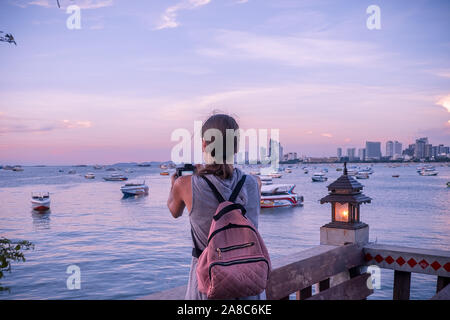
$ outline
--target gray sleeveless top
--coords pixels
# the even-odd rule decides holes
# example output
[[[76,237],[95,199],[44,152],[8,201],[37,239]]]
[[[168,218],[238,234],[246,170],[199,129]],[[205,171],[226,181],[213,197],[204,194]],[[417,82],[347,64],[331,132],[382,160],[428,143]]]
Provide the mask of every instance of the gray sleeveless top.
[[[199,249],[204,250],[207,244],[207,240],[212,219],[219,204],[207,183],[199,176],[193,175],[191,180],[192,182],[192,208],[189,217],[192,229],[193,236]],[[257,228],[260,209],[260,197],[258,184],[255,178],[248,174],[244,184],[235,202],[244,205],[247,211],[246,216]],[[213,175],[205,175],[214,185],[217,189],[227,201],[230,197],[232,192],[244,173],[236,167],[230,179],[223,180]],[[188,300],[203,300],[207,299],[206,295],[199,292],[198,290],[196,273],[197,259],[193,257],[192,259],[188,285],[185,298]],[[259,297],[247,297],[256,299]]]

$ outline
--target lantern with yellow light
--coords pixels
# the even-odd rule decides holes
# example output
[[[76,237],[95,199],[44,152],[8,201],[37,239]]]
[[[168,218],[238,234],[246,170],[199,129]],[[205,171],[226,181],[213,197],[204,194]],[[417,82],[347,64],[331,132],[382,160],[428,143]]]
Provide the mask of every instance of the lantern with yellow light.
[[[368,225],[360,221],[360,205],[364,203],[370,203],[372,199],[362,193],[363,186],[355,179],[348,174],[345,162],[344,167],[343,175],[328,186],[329,194],[320,200],[320,204],[327,203],[331,203],[331,222],[321,228],[328,230],[333,229],[355,230],[360,229],[367,229],[363,236],[364,241],[368,241]],[[341,244],[349,242],[358,242],[356,238],[348,239],[343,239],[349,237],[349,232],[342,233],[342,239],[336,240],[336,231],[332,232],[333,236],[332,242],[330,239],[329,231],[326,232],[329,234],[324,234],[326,239],[322,239],[322,233],[321,236],[321,243],[336,244]]]

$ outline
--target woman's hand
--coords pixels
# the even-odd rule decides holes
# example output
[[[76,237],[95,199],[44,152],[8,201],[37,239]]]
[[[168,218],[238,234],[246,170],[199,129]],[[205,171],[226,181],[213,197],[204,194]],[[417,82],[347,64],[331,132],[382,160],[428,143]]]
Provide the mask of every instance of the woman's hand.
[[[175,174],[171,176],[171,191],[170,189],[167,205],[173,217],[176,218],[180,217],[183,213],[185,206],[189,210],[191,210],[192,202],[192,197],[191,176],[185,176],[179,177]]]

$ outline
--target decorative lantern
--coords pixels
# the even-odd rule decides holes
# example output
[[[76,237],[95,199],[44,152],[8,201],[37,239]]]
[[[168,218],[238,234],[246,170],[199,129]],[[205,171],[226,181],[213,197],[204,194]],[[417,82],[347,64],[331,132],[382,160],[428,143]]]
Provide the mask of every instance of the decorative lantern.
[[[361,191],[364,187],[355,179],[348,175],[346,164],[344,162],[344,168],[343,175],[341,176],[335,181],[328,186],[329,194],[320,200],[320,204],[327,203],[331,203],[331,211],[332,222],[323,227],[332,228],[350,229],[354,230],[366,227],[368,226],[360,220],[360,205],[364,203],[371,203],[371,198],[364,195]]]

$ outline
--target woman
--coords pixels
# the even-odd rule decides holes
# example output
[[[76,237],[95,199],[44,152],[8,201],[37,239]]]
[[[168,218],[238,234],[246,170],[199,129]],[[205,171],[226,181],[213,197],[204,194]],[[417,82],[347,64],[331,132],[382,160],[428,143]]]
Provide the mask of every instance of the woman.
[[[197,166],[197,172],[192,176],[172,177],[172,186],[167,205],[173,217],[177,218],[181,216],[185,207],[187,208],[192,229],[193,241],[201,251],[206,247],[212,218],[218,206],[218,202],[207,183],[201,176],[206,176],[214,185],[224,198],[228,199],[244,173],[225,161],[231,151],[226,149],[226,129],[239,130],[238,123],[231,117],[224,114],[217,114],[210,117],[202,126],[202,138],[208,129],[217,129],[222,133],[223,141],[223,161],[215,161],[214,149],[209,155],[206,151],[208,145],[214,141],[202,141],[203,154],[207,164],[203,166]],[[246,216],[257,229],[260,210],[260,195],[261,181],[253,176],[248,176],[235,202],[244,205],[246,210]],[[206,294],[199,292],[197,282],[196,270],[198,259],[193,255],[192,259],[189,280],[185,299],[190,300],[207,300]],[[239,138],[235,137],[233,155],[237,152]],[[259,299],[259,296],[252,296],[243,299]],[[220,162],[224,164],[216,164]]]

